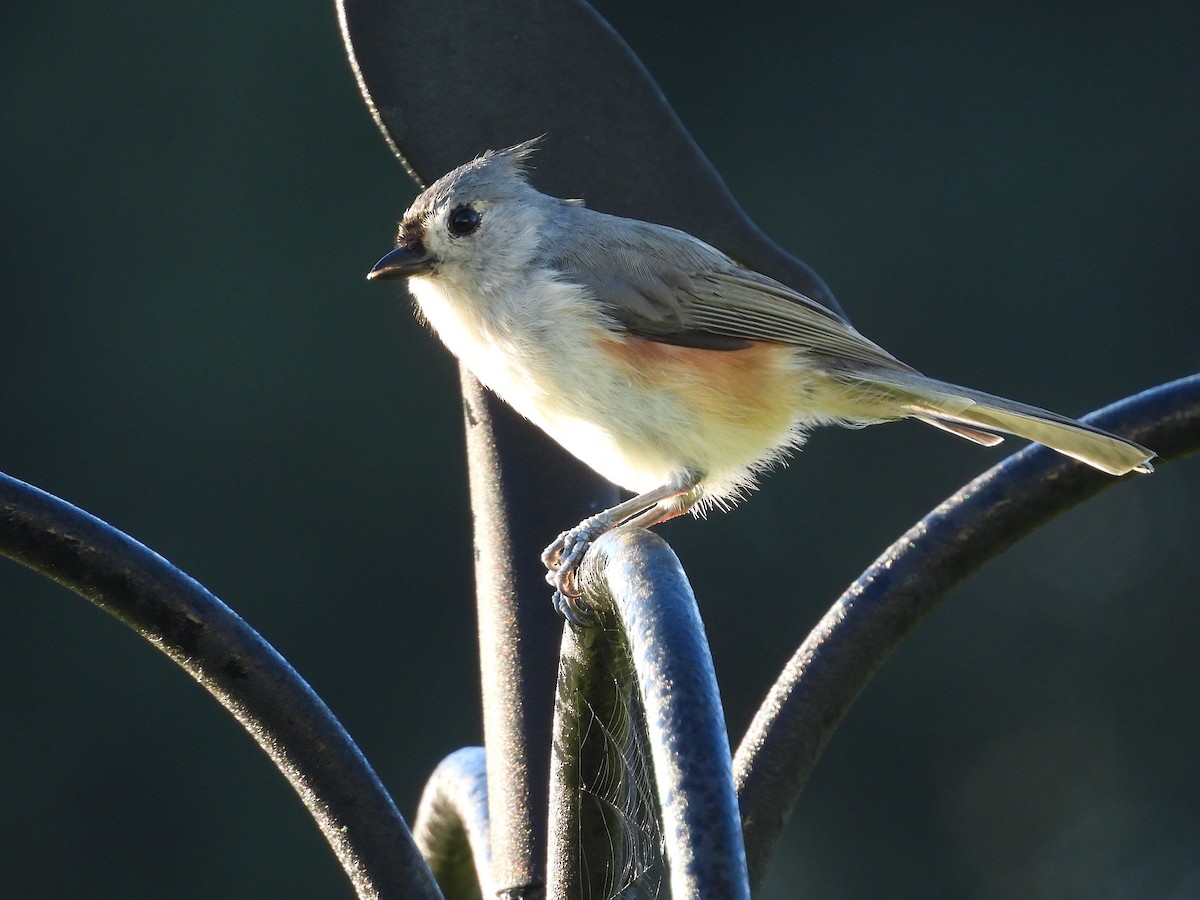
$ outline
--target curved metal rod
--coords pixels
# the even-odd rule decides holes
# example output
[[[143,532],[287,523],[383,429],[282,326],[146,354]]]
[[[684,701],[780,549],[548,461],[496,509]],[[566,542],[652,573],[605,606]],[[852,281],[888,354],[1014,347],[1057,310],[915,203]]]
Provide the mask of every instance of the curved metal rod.
[[[751,724],[735,756],[734,768],[753,886],[761,884],[772,850],[821,751],[856,697],[895,646],[959,583],[990,559],[1061,512],[1119,482],[1035,444],[1019,452],[963,487],[904,534],[840,597],[788,662]],[[1200,450],[1200,374],[1146,391],[1088,416],[1085,420],[1155,449],[1164,462]]]
[[[282,657],[263,638],[211,593],[169,562],[119,530],[56,497],[0,473],[0,553],[47,576],[115,616],[178,664],[229,710],[278,767],[309,810],[361,898],[406,897],[437,898],[441,896],[401,816],[373,769],[325,704]]]
[[[419,805],[414,825],[414,838],[447,900],[481,900],[483,896],[492,897],[486,752],[483,747],[466,747],[452,753],[441,762],[428,780]]]
[[[660,537],[642,529],[622,528],[606,534],[593,545],[579,572],[586,597],[610,622],[612,609],[628,648],[642,702],[662,821],[672,897],[750,898],[742,831],[732,780],[728,738],[710,651],[692,591],[676,556]],[[577,639],[589,640],[590,629]]]

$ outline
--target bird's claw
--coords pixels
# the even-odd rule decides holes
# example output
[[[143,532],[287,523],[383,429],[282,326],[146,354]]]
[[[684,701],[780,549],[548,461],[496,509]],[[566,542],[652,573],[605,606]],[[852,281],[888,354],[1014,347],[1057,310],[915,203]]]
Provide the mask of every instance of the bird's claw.
[[[581,596],[569,596],[557,589],[553,595],[553,603],[557,612],[575,629],[580,629],[594,627],[598,622],[598,617],[594,608],[582,600]]]
[[[586,520],[575,527],[563,532],[542,552],[542,560],[548,571],[545,579],[555,590],[553,601],[556,609],[574,627],[587,627],[596,624],[595,611],[582,600],[582,591],[578,584],[578,568],[594,540],[613,526],[608,518],[601,513]]]

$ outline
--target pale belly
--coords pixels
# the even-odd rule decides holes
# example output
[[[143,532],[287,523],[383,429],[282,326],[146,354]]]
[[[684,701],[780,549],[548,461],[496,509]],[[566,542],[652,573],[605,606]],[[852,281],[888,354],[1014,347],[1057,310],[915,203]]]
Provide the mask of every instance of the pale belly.
[[[550,329],[540,322],[482,322],[447,303],[435,285],[423,286],[413,279],[413,291],[426,318],[450,350],[487,386],[582,461],[614,483],[638,493],[658,487],[686,470],[702,474],[704,494],[711,500],[728,501],[752,485],[753,475],[802,440],[799,413],[809,373],[787,346],[765,343],[734,351],[697,350],[611,332],[586,309],[566,304],[553,317],[561,325]]]

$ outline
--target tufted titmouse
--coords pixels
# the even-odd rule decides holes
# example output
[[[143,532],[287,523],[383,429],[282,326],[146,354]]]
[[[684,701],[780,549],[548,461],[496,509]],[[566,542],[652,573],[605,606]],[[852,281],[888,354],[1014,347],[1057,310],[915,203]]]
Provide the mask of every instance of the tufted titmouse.
[[[558,607],[573,623],[587,621],[573,574],[591,541],[622,522],[646,527],[707,506],[730,506],[754,485],[756,477],[802,443],[811,427],[824,424],[865,425],[909,416],[989,447],[1000,441],[999,431],[1036,441],[1112,475],[1151,471],[1152,452],[1131,442],[1055,413],[926,377],[863,336],[836,313],[677,229],[588,210],[581,201],[556,199],[538,192],[527,180],[525,164],[537,141],[489,152],[442,177],[416,199],[399,224],[397,246],[370,269],[369,278],[406,278],[420,313],[450,350],[485,384],[584,463],[637,495],[561,534],[543,555]]]

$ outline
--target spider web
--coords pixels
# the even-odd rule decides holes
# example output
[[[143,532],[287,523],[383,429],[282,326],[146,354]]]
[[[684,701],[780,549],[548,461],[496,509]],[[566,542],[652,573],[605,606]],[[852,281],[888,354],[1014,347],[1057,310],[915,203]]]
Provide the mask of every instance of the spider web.
[[[595,660],[601,673],[579,705],[578,754],[580,772],[576,790],[579,897],[583,900],[657,900],[668,897],[662,830],[644,714],[627,649],[619,640],[608,660]]]

